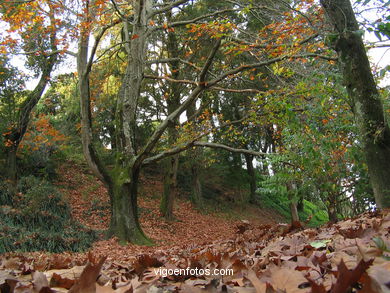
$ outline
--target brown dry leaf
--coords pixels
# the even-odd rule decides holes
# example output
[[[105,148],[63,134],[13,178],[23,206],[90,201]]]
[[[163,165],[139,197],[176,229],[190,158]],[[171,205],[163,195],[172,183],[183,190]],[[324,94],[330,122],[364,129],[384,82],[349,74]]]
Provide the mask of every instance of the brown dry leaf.
[[[374,265],[368,269],[368,274],[375,288],[379,288],[384,292],[389,292],[390,290],[390,261],[388,261],[382,263],[378,265]]]
[[[195,293],[204,293],[205,291],[200,289],[200,288],[195,287],[187,284],[186,283],[182,283],[180,287],[180,288],[182,292]]]
[[[130,282],[128,285],[124,286],[121,287],[115,290],[115,293],[132,293],[134,291],[133,288],[133,284]]]
[[[288,293],[293,293],[298,292],[296,293],[310,292],[310,288],[306,288],[300,289],[302,285],[309,281],[303,276],[302,272],[286,268],[279,268],[275,267],[271,269],[271,285],[278,290],[284,290]]]
[[[50,261],[50,269],[66,269],[70,267],[71,267],[72,260],[71,256],[68,255],[54,254]]]
[[[6,279],[0,286],[0,292],[14,292],[14,289],[18,283],[18,280],[12,279]]]
[[[10,258],[2,261],[2,266],[4,269],[15,270],[19,269],[21,265],[20,260],[17,258]]]
[[[256,293],[265,293],[267,288],[266,283],[261,282],[254,271],[253,270],[249,270],[247,275],[246,277],[252,284],[255,287]]]
[[[59,287],[64,288],[69,290],[75,283],[76,282],[74,279],[70,279],[65,276],[55,273],[54,272],[50,280],[50,287]]]
[[[342,251],[336,251],[330,256],[332,256],[330,261],[332,265],[332,268],[336,269],[342,261],[345,265],[350,270],[354,269],[357,265],[358,264],[356,255],[350,255]]]
[[[110,287],[112,286],[101,286],[98,284],[96,284],[96,293],[112,293],[116,292],[115,290]]]
[[[367,262],[362,259],[356,267],[352,270],[348,270],[348,269],[343,260],[342,259],[338,267],[338,271],[337,282],[332,286],[331,293],[344,293],[348,291],[348,288],[357,283],[363,274],[370,266],[373,262],[373,259]]]
[[[80,278],[79,278],[69,291],[69,293],[95,293],[96,291],[96,281],[97,279],[103,264],[106,259],[106,257],[102,257],[98,263],[90,262],[87,265],[81,274]],[[92,261],[93,261],[91,253],[88,258]]]
[[[159,267],[163,266],[163,263],[156,258],[146,254],[142,254],[144,255],[140,255],[137,259],[133,264],[134,269],[137,274],[140,275],[147,269],[151,267]]]
[[[33,282],[32,280],[34,292],[40,293],[41,292],[54,292],[49,287],[49,283],[46,277],[42,272],[36,272],[38,271],[32,273]]]
[[[13,293],[34,293],[33,290],[33,285],[30,283],[21,282],[17,283],[14,289]]]
[[[379,285],[378,287],[378,284],[373,282],[372,279],[367,273],[364,273],[359,281],[362,285],[362,287],[359,293],[376,293],[381,292],[381,289]]]

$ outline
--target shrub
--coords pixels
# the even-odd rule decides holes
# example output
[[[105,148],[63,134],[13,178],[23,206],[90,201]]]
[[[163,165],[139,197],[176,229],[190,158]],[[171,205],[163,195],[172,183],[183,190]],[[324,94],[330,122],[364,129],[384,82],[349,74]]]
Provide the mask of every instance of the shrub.
[[[31,176],[20,178],[18,186],[18,193],[10,199],[6,200],[3,196],[5,189],[1,188],[2,198],[0,209],[0,247],[0,253],[11,251],[25,251],[44,250],[52,252],[71,251],[77,251],[87,249],[96,238],[96,232],[86,228],[74,221],[71,217],[70,207],[56,187],[46,180]]]

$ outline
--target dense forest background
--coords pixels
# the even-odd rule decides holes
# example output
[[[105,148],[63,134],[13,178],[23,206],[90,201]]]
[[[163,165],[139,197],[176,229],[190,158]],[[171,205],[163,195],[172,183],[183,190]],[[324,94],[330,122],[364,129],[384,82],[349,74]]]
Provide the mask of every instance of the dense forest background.
[[[14,1],[6,0],[0,3],[1,28],[0,43],[0,181],[1,251],[46,249],[54,251],[83,249],[100,236],[73,219],[68,201],[57,186],[63,165],[74,165],[72,176],[82,178],[82,172],[95,176],[107,188],[109,203],[103,207],[95,201],[96,209],[105,208],[110,214],[108,235],[118,237],[120,243],[153,244],[140,225],[139,194],[144,188],[140,176],[157,174],[163,183],[159,209],[162,218],[175,222],[174,206],[177,195],[189,199],[198,210],[205,213],[230,206],[255,206],[277,212],[293,223],[314,226],[358,215],[366,211],[390,207],[390,169],[389,90],[385,85],[389,64],[379,67],[369,64],[367,50],[388,46],[390,31],[388,2],[379,1],[347,1],[267,1],[237,0],[233,1],[187,0],[169,1],[79,0],[50,0]],[[375,35],[375,41],[363,43],[362,35]]]

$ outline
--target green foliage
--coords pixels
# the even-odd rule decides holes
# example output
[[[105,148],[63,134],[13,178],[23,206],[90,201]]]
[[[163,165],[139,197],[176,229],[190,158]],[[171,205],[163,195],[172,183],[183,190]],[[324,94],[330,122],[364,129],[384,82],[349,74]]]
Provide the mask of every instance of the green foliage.
[[[257,195],[261,198],[261,204],[264,208],[271,209],[277,212],[283,216],[289,221],[291,220],[291,214],[289,205],[290,201],[288,198],[286,189],[279,186],[274,189],[265,188],[261,188]],[[319,204],[317,205],[309,201],[305,200],[303,202],[303,210],[298,212],[301,222],[311,218],[307,225],[311,227],[317,227],[329,221],[328,217],[327,212],[323,205]]]
[[[0,229],[0,253],[11,251],[28,251],[43,250],[53,252],[86,250],[97,237],[96,232],[88,229],[73,221],[71,217],[70,208],[66,201],[56,187],[47,181],[33,176],[28,176],[20,179],[18,186],[18,193],[12,197],[10,190],[4,183],[0,188],[0,216],[1,220]]]

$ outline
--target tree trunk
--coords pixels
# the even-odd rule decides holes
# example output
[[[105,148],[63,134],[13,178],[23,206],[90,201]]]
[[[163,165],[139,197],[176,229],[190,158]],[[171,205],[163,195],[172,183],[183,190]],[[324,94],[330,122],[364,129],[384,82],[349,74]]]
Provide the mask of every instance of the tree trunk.
[[[361,134],[361,140],[365,154],[367,164],[371,183],[374,192],[377,208],[384,208],[390,207],[390,170],[389,166],[390,158],[390,130],[386,120],[380,96],[375,83],[356,19],[349,0],[321,0],[321,3],[335,28],[338,33],[338,38],[335,44],[335,48],[339,55],[339,59],[343,70],[344,81],[353,104],[355,118]]]
[[[199,208],[201,208],[203,204],[202,188],[201,179],[200,181],[199,167],[197,163],[195,158],[192,158],[191,175],[192,173],[192,185],[191,198],[195,205]]]
[[[196,147],[196,149],[188,151],[188,160],[190,161],[191,177],[192,175],[191,186],[191,190],[190,198],[197,208],[202,208],[203,204],[202,183],[201,184],[200,173],[201,167],[198,160],[202,157],[202,149]],[[196,112],[196,103],[192,103],[187,109],[186,112],[187,120],[193,119]]]
[[[247,170],[249,177],[250,191],[250,195],[249,202],[253,204],[254,204],[257,202],[256,197],[256,178],[255,171],[253,165],[253,156],[248,154],[244,154],[246,162]]]
[[[173,209],[177,182],[176,181],[179,162],[179,156],[176,155],[169,159],[165,172],[164,181],[164,192],[161,201],[160,210],[162,214],[166,219],[171,220],[173,219]],[[171,83],[167,91],[169,94],[167,101],[168,115],[172,114],[180,105],[181,92],[183,88],[179,83]],[[175,58],[179,58],[180,54],[179,43],[177,39],[175,31],[169,31],[167,38],[167,49],[168,57],[173,59]],[[168,141],[169,145],[173,145],[176,143],[178,136],[178,132],[176,128],[179,124],[179,119],[174,119],[168,126]],[[181,72],[180,71],[180,62],[176,60],[168,63],[172,77],[175,79],[180,79]],[[172,15],[170,11],[167,14],[167,21],[172,22]]]
[[[164,178],[164,186],[163,195],[161,200],[160,209],[161,214],[168,220],[172,220],[174,218],[173,211],[174,202],[175,196],[175,186],[177,165],[178,157],[174,156],[168,159],[167,158],[167,163],[166,170]]]
[[[294,226],[295,224],[300,222],[297,206],[297,200],[296,196],[297,190],[296,184],[293,182],[288,182],[287,185],[288,198],[290,202],[289,207],[290,205],[291,219]]]
[[[17,146],[14,146],[14,145],[7,148],[7,153],[6,170],[6,174],[7,178],[10,182],[13,189],[12,192],[16,192],[17,178]]]
[[[140,225],[137,204],[139,170],[131,170],[130,182],[127,180],[121,180],[123,179],[120,174],[115,181],[109,186],[109,191],[112,203],[112,212],[109,233],[110,236],[117,236],[121,244],[125,244],[129,242],[140,245],[152,245],[153,243],[144,233]],[[121,172],[123,175],[127,171],[123,170]]]
[[[331,223],[335,223],[338,221],[337,214],[337,199],[332,195],[328,197],[329,204],[327,208],[328,216],[329,220]]]
[[[18,120],[11,128],[10,132],[5,135],[4,138],[12,143],[12,144],[7,151],[7,166],[8,170],[7,175],[11,176],[8,179],[16,185],[17,175],[17,164],[16,157],[19,146],[27,130],[31,114],[34,108],[38,103],[50,79],[50,76],[57,61],[57,53],[53,53],[50,57],[48,57],[44,66],[42,69],[41,76],[38,83],[34,89],[28,94],[26,98],[20,106],[18,112]],[[50,37],[52,52],[57,51],[56,40],[56,34],[53,32]]]

